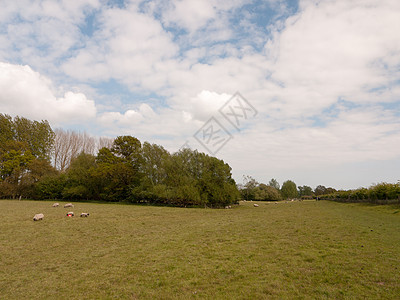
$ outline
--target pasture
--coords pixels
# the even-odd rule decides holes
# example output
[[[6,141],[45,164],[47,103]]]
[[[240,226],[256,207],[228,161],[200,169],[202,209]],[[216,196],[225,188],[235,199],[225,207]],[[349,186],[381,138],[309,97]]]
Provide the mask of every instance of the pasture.
[[[305,298],[330,299],[392,299],[400,297],[400,207],[346,204],[323,201],[309,201],[272,204],[258,202],[259,207],[254,207],[251,201],[229,209],[177,208],[111,204],[75,203],[74,209],[60,207],[52,208],[52,202],[34,201],[0,200],[0,299],[196,299],[301,299]],[[44,219],[35,223],[32,219],[36,213],[44,213]],[[79,218],[80,212],[90,212],[90,217]],[[65,217],[69,210],[76,212],[74,217]]]

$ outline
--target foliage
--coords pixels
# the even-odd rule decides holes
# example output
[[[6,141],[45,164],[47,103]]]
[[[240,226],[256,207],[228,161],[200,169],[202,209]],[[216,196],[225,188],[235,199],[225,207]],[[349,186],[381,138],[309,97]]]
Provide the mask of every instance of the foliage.
[[[280,189],[280,185],[276,179],[272,178],[269,182],[268,185],[274,188],[279,191]]]
[[[243,177],[243,187],[242,185],[241,193],[242,199],[247,200],[255,200],[255,196],[256,188],[259,184],[254,178],[248,175],[244,176]]]
[[[255,189],[255,200],[260,201],[275,201],[282,200],[282,197],[279,191],[275,188],[269,185],[268,185],[261,183]]]
[[[309,196],[313,196],[314,193],[313,192],[312,188],[308,186],[304,185],[305,186],[299,186],[298,188],[298,192],[300,197]]]
[[[296,185],[293,181],[289,180],[286,180],[282,185],[281,191],[283,199],[294,198],[298,197],[299,194],[298,193]]]
[[[380,204],[391,203],[400,203],[400,183],[395,184],[387,183],[383,182],[378,184],[373,185],[368,188],[361,188],[353,190],[337,191],[320,196],[321,199],[335,200],[341,202],[359,202]]]
[[[0,114],[0,197],[9,197],[13,198],[22,197],[31,197],[35,195],[34,186],[39,180],[43,176],[55,171],[50,165],[50,156],[54,139],[54,134],[48,122],[46,121],[31,121],[25,118],[19,117],[12,118],[8,115]]]
[[[96,156],[83,150],[93,151],[90,145],[81,145],[68,155],[69,162],[63,165],[62,171],[58,171],[51,166],[49,156],[52,150],[54,134],[47,121],[38,122],[19,117],[13,119],[7,115],[0,114],[0,198],[29,197],[35,199],[101,200],[112,202],[123,202],[164,204],[180,206],[192,205],[197,206],[222,207],[237,202],[239,198],[235,182],[232,178],[230,166],[219,159],[187,149],[173,154],[172,155],[161,146],[145,142],[143,145],[137,138],[130,136],[118,136],[111,145],[100,149]],[[63,155],[60,147],[58,155],[61,162]],[[82,153],[76,153],[76,149],[82,149]]]

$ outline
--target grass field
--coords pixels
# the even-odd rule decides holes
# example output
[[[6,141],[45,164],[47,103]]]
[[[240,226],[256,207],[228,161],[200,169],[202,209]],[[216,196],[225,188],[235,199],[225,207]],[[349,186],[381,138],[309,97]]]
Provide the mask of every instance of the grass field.
[[[388,299],[400,299],[400,207],[372,206],[321,201],[317,202],[306,201],[274,204],[261,203],[257,209],[247,202],[228,210],[158,207],[109,204],[75,203],[75,218],[64,216],[69,209],[51,207],[51,202],[0,200],[0,299],[182,299],[195,298],[218,299]],[[31,219],[35,213],[44,213],[44,220],[35,222]],[[80,212],[90,212],[90,218],[79,218]]]

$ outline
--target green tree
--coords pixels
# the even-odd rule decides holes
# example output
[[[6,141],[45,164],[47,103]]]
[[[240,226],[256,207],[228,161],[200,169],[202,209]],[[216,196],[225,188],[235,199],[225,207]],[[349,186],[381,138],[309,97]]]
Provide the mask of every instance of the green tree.
[[[241,190],[242,198],[246,200],[255,200],[255,190],[259,183],[252,177],[248,175],[244,175],[243,178],[243,186]]]
[[[99,190],[100,186],[96,176],[93,176],[97,167],[96,157],[90,154],[87,154],[82,152],[82,153],[72,160],[70,165],[66,172],[66,185],[63,191],[63,196],[67,198],[87,200],[92,199],[98,199],[100,191]]]
[[[298,193],[300,197],[305,196],[311,196],[313,195],[313,191],[311,187],[305,185],[303,186],[299,186],[298,189]]]
[[[282,185],[281,191],[283,199],[294,198],[298,197],[298,193],[296,185],[293,181],[289,180],[286,180]]]
[[[132,200],[134,196],[131,191],[136,191],[138,186],[140,186],[142,175],[142,167],[141,144],[139,140],[130,136],[120,136],[115,139],[111,150],[107,148],[100,149],[96,159],[98,166],[93,175],[97,177],[98,182],[102,182],[102,188],[101,195],[102,199],[109,201],[125,201],[129,199]]]
[[[22,117],[14,117],[14,123],[15,141],[26,142],[31,152],[36,158],[44,160],[50,160],[50,156],[55,136],[53,131],[47,121],[32,121]]]
[[[326,194],[327,194],[327,189],[326,187],[322,185],[318,185],[315,189],[314,192],[316,196],[320,196]]]
[[[280,190],[280,186],[277,180],[273,178],[269,181],[268,185],[274,188],[279,191]]]
[[[0,150],[6,142],[14,140],[13,120],[12,120],[11,116],[10,116],[6,114],[0,114]]]
[[[145,178],[146,183],[152,186],[164,183],[167,177],[166,168],[166,164],[168,159],[170,159],[170,153],[161,146],[155,144],[151,144],[147,142],[144,142],[142,148],[142,160],[143,158],[142,169],[143,173],[147,175],[143,177]]]
[[[282,199],[280,192],[275,188],[269,185],[266,185],[262,183],[255,188],[255,200],[262,201],[277,201]]]
[[[20,195],[21,189],[21,182],[22,178],[28,171],[28,166],[35,158],[31,153],[27,146],[27,144],[25,143],[13,141],[7,141],[2,145],[2,149],[0,149],[0,183],[1,181],[0,189],[4,190],[2,191],[3,197],[10,197],[15,198]]]

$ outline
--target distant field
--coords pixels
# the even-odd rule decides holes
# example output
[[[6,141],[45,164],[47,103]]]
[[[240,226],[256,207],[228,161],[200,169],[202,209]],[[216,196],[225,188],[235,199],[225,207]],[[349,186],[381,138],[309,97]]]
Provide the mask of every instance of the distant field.
[[[51,207],[52,202],[16,201],[0,200],[0,299],[181,299],[196,298],[219,299],[280,299],[284,298],[345,299],[400,299],[400,208],[310,201],[270,204],[259,202],[258,209],[248,202],[227,210],[136,206],[130,205],[75,203],[75,218],[64,216],[69,209]],[[31,221],[35,213],[45,213],[44,221]],[[89,218],[79,218],[80,212],[90,212]]]

